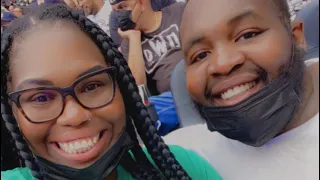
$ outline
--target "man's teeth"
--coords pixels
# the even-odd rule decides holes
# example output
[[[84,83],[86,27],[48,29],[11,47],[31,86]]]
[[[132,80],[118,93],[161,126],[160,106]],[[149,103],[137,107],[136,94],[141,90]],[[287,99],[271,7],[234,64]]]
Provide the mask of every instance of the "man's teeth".
[[[85,140],[74,141],[69,143],[58,143],[61,149],[70,154],[84,153],[84,152],[88,151],[93,148],[98,141],[99,137],[99,134],[89,139]]]
[[[228,99],[233,97],[234,96],[244,92],[250,89],[255,86],[255,82],[250,82],[252,83],[248,83],[238,86],[236,86],[233,88],[228,89],[228,90],[221,94],[221,98],[224,99]]]

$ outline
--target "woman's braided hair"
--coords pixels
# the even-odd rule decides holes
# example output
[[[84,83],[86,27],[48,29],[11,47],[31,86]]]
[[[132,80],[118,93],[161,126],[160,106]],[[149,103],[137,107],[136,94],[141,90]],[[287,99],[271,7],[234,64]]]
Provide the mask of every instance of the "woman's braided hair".
[[[9,73],[9,57],[11,48],[14,38],[14,36],[34,26],[35,19],[41,21],[45,20],[52,21],[59,21],[63,20],[72,22],[79,26],[81,30],[91,38],[99,48],[101,52],[110,65],[117,68],[117,82],[124,100],[127,116],[133,118],[127,121],[127,131],[131,137],[136,143],[134,147],[130,149],[134,157],[128,152],[123,156],[125,160],[121,161],[122,166],[136,178],[142,180],[146,179],[151,180],[162,179],[162,177],[172,180],[176,180],[180,179],[184,180],[191,179],[178,162],[170,151],[168,147],[157,133],[152,121],[139,95],[137,86],[126,61],[108,36],[96,25],[89,20],[83,15],[71,9],[64,5],[60,4],[58,5],[46,5],[31,13],[26,15],[22,19],[18,19],[6,29],[1,39],[1,114],[7,128],[15,142],[19,154],[24,160],[25,165],[29,168],[36,179],[44,179],[45,174],[42,174],[37,163],[26,142],[11,111],[8,101],[7,90],[7,84],[10,80]],[[149,154],[150,154],[157,167],[156,169],[147,158],[138,142],[135,130],[135,126],[139,135],[143,141]]]

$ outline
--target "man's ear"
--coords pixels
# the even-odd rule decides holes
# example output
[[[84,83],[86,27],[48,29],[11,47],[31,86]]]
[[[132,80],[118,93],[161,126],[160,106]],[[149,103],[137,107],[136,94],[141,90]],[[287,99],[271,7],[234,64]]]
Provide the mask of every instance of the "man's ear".
[[[297,18],[291,22],[292,32],[293,38],[295,42],[300,48],[305,49],[307,48],[307,44],[304,34],[304,26],[303,21]]]

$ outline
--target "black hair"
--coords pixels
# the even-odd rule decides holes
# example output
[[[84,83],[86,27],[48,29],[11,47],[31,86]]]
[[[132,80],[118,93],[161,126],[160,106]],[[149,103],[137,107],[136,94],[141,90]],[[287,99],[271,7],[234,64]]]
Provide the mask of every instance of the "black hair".
[[[142,180],[155,180],[164,178],[172,180],[182,179],[184,180],[191,179],[178,162],[170,151],[168,147],[157,133],[157,131],[140,97],[137,86],[127,63],[112,41],[99,27],[84,16],[62,4],[55,5],[42,5],[42,7],[16,20],[6,29],[1,37],[1,114],[7,129],[10,133],[15,143],[17,149],[25,164],[31,171],[33,176],[37,179],[44,179],[45,175],[42,173],[19,128],[17,122],[12,113],[7,93],[7,85],[10,80],[9,67],[9,58],[12,44],[16,36],[26,30],[31,28],[35,25],[30,20],[35,19],[42,21],[68,21],[75,24],[94,41],[109,64],[117,68],[117,83],[124,100],[127,116],[132,118],[132,121],[127,119],[127,131],[132,139],[137,143],[131,150],[133,157],[127,152],[124,156],[121,165],[136,178]],[[150,154],[157,167],[153,166],[146,156],[138,142],[135,127],[140,137],[143,141],[149,154]]]

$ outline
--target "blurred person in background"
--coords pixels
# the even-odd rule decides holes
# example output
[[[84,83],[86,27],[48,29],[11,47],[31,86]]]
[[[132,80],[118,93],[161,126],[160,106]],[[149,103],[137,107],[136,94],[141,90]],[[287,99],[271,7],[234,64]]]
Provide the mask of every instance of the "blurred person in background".
[[[15,7],[12,5],[10,5],[8,10],[12,13],[14,12]]]
[[[105,2],[102,0],[75,0],[75,5],[81,8],[89,19],[95,23],[105,32],[110,36],[109,21],[109,17],[112,10],[111,6],[107,3],[103,3]]]
[[[16,7],[15,7],[14,11],[14,15],[17,17],[22,17],[24,14],[23,8],[19,6],[18,6]]]
[[[1,33],[2,35],[2,31],[5,30],[6,26],[13,20],[16,18],[17,18],[13,13],[6,11],[4,12],[2,12],[1,15]]]
[[[148,101],[154,105],[158,114],[161,125],[159,129],[159,134],[164,135],[178,127],[179,122],[170,90],[170,82],[171,74],[176,64],[182,60],[183,56],[181,52],[179,37],[179,27],[185,4],[184,2],[177,2],[159,10],[154,10],[152,6],[152,0],[109,0],[118,18],[119,26],[118,32],[124,40],[122,41],[120,49],[128,63],[131,70],[139,87],[148,89],[151,96]]]
[[[118,17],[116,11],[112,11],[110,17],[110,22],[109,20],[110,28],[110,33],[111,37],[113,40],[116,46],[120,46],[123,39],[119,34],[118,31],[119,26]],[[154,11],[158,11],[177,2],[179,2],[179,0],[151,0],[151,6]]]

